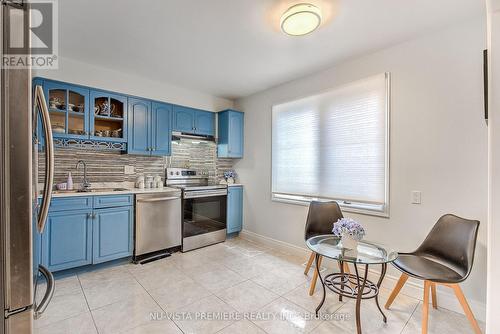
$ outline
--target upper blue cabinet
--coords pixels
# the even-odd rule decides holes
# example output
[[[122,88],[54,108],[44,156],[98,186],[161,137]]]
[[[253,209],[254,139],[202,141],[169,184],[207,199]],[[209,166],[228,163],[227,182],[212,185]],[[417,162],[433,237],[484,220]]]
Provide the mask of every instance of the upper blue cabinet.
[[[147,100],[132,98],[128,98],[128,138],[127,153],[132,154],[147,155],[151,155],[150,124],[151,102]]]
[[[172,105],[164,103],[152,102],[151,122],[151,127],[152,155],[167,156],[171,155],[171,138],[172,128],[171,124],[172,112]]]
[[[98,90],[90,90],[90,139],[108,141],[127,142],[127,97],[125,96]]]
[[[82,87],[58,82],[48,81],[43,82],[44,93],[49,111],[53,135],[56,138],[68,138],[85,139],[89,137],[90,131],[90,124],[88,115],[89,107],[89,89]]]
[[[52,130],[54,138],[77,140],[85,140],[89,139],[102,142],[127,143],[127,96],[76,85],[40,78],[34,78],[33,84],[42,86],[49,111]]]
[[[215,136],[215,113],[210,112],[192,108],[174,105],[173,110],[173,131],[195,134],[211,136]]]
[[[218,139],[217,152],[219,158],[242,158],[244,149],[244,113],[233,110],[226,110],[218,113]]]
[[[164,103],[152,102],[148,100],[133,98],[129,98],[128,103],[128,140],[127,153],[132,154],[158,156],[167,156],[171,154],[171,121],[172,105]]]

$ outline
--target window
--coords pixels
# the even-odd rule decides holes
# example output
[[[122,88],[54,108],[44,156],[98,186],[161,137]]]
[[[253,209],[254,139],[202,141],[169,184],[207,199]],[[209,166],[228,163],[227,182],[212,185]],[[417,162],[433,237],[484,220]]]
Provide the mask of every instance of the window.
[[[389,72],[371,77],[309,97],[273,106],[272,115],[272,194],[274,200],[296,203],[307,203],[312,200],[337,200],[345,210],[388,216],[388,185],[389,101],[390,81]]]

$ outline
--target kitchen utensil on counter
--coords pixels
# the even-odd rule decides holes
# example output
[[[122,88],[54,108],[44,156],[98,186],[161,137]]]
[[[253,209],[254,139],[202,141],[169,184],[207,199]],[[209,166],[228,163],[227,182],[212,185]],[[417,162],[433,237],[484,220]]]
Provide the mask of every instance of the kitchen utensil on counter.
[[[145,183],[145,188],[148,189],[152,188],[154,183],[153,184],[154,180],[153,176],[146,176]]]
[[[154,176],[153,182],[153,186],[152,187],[156,188],[160,188],[163,185],[161,176],[157,175],[158,176]]]
[[[136,178],[135,187],[142,189],[146,188],[145,187],[145,179],[143,175],[141,175]]]

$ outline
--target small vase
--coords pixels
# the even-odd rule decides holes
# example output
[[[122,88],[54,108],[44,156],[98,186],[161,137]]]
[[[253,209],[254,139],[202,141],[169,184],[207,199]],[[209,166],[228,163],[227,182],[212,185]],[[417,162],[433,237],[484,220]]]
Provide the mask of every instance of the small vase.
[[[352,250],[356,250],[358,245],[358,241],[350,236],[351,235],[342,235],[341,239],[342,247],[342,248]]]

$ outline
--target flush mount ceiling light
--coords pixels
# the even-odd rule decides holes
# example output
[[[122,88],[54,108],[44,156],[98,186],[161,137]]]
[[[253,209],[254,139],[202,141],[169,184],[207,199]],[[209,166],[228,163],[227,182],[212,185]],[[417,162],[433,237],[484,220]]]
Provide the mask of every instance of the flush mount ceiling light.
[[[311,4],[305,3],[301,3],[295,5],[291,7],[282,15],[280,23],[282,29],[286,34],[294,36],[298,36],[305,35],[312,32],[318,28],[321,22],[321,10],[317,7]]]

